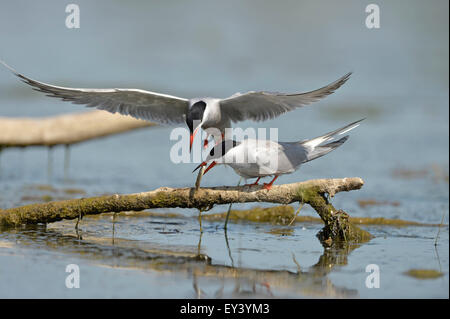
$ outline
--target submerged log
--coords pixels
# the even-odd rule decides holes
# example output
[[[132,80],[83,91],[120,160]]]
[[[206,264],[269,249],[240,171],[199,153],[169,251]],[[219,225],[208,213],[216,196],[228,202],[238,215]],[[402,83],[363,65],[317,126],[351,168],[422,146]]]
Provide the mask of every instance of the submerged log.
[[[125,116],[117,114],[112,114],[105,111],[96,110],[81,113],[67,114],[43,118],[18,118],[0,117],[0,148],[13,147],[42,146],[68,145],[123,132],[135,129],[157,125],[147,121],[135,119],[129,116]]]
[[[288,204],[296,202],[309,204],[319,215],[324,222],[325,226],[319,237],[324,241],[341,241],[362,242],[368,240],[372,235],[348,222],[348,216],[345,212],[335,209],[329,201],[327,195],[333,197],[337,192],[356,190],[361,188],[365,182],[360,178],[344,178],[342,179],[321,179],[282,185],[274,185],[269,191],[259,186],[248,186],[201,188],[173,188],[163,187],[152,191],[133,194],[119,195],[119,194],[87,198],[75,199],[39,204],[34,204],[0,211],[0,225],[7,226],[15,226],[23,224],[49,223],[66,219],[75,219],[83,215],[97,214],[110,212],[133,211],[138,211],[155,208],[196,208],[203,211],[211,209],[215,205],[235,203],[264,202],[284,204]]]

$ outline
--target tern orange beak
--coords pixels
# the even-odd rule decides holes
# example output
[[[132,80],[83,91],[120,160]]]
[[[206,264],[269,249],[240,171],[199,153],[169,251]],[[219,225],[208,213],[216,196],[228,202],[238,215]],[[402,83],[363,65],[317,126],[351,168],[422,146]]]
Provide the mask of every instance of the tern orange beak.
[[[195,136],[197,133],[199,128],[198,126],[190,136],[190,152],[192,151],[192,147]]]

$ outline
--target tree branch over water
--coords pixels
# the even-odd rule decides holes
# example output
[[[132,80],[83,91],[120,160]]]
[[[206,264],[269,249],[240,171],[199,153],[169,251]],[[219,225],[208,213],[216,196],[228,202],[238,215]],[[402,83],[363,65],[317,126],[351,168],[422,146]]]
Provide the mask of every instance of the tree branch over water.
[[[359,242],[368,240],[371,236],[366,232],[351,224],[348,220],[348,216],[345,212],[335,209],[329,201],[327,195],[333,197],[337,192],[356,190],[361,188],[364,183],[362,179],[356,178],[330,179],[321,179],[282,185],[275,185],[268,191],[259,186],[216,187],[210,188],[172,188],[164,187],[151,191],[133,194],[118,194],[87,198],[75,199],[39,204],[34,204],[0,211],[0,225],[9,226],[15,226],[23,224],[31,224],[55,222],[64,219],[75,219],[79,216],[111,212],[132,211],[138,211],[157,208],[196,208],[204,211],[210,209],[215,205],[235,203],[266,202],[271,203],[288,204],[296,202],[309,204],[319,215],[326,225],[319,236],[322,240]]]
[[[153,126],[157,124],[146,121],[135,119],[129,116],[125,116],[117,114],[112,114],[105,111],[89,111],[85,112],[61,115],[43,118],[20,118],[0,117],[0,126],[1,130],[0,139],[0,148],[13,147],[42,146],[68,145],[123,132],[140,128]]]

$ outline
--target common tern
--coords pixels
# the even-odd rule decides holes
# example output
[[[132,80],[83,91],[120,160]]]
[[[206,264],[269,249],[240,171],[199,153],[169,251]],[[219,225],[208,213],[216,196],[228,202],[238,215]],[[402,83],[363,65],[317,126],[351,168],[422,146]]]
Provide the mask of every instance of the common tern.
[[[336,130],[312,139],[296,142],[277,142],[269,140],[246,139],[240,142],[232,140],[225,140],[215,146],[210,152],[205,161],[198,165],[195,170],[210,163],[203,174],[205,174],[213,167],[218,164],[223,164],[231,166],[237,174],[246,179],[251,178],[257,178],[256,183],[246,185],[257,185],[260,178],[268,176],[274,176],[271,182],[262,186],[269,191],[273,183],[280,175],[292,173],[299,169],[300,165],[318,158],[330,152],[340,146],[348,139],[349,135],[339,137],[360,125],[362,119]]]
[[[89,107],[93,107],[113,113],[117,112],[124,115],[129,115],[136,118],[156,122],[162,124],[175,124],[186,123],[190,132],[190,150],[192,147],[193,141],[199,129],[205,130],[208,135],[212,135],[217,144],[224,138],[225,129],[231,127],[231,122],[238,122],[247,120],[262,121],[274,118],[280,115],[319,100],[331,94],[346,82],[350,76],[351,72],[331,83],[319,89],[303,93],[295,93],[291,94],[261,91],[257,92],[237,93],[227,98],[222,99],[209,97],[188,99],[139,89],[127,89],[115,88],[105,89],[83,88],[71,88],[52,85],[34,80],[18,72],[0,60],[3,64],[24,82],[38,91],[44,92],[48,97],[54,97],[77,104],[83,104]],[[205,139],[205,148],[208,143]]]

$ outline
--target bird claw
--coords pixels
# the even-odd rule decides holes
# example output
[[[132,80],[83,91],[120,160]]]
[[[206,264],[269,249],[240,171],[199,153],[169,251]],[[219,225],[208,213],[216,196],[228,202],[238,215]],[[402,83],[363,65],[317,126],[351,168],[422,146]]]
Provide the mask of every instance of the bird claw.
[[[277,174],[272,180],[270,183],[263,183],[263,188],[267,190],[270,190],[274,182],[278,177]]]

